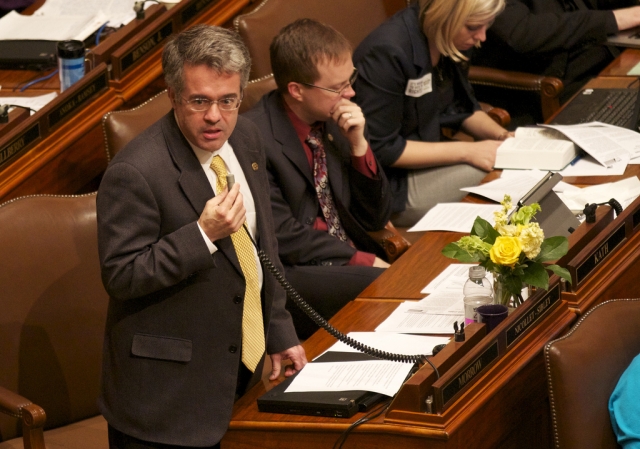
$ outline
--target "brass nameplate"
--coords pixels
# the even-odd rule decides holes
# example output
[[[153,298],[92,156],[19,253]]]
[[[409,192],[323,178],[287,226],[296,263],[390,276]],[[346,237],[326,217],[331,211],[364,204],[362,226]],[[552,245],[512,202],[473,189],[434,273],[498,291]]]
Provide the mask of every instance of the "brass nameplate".
[[[189,4],[181,13],[181,24],[183,25],[191,20],[209,6],[219,2],[219,0],[196,0]]]
[[[48,126],[50,130],[64,119],[69,117],[80,108],[91,101],[94,96],[108,87],[108,73],[106,67],[95,79],[84,85],[68,98],[53,109],[47,115]]]
[[[480,355],[457,372],[454,378],[442,387],[442,402],[443,410],[455,396],[459,392],[467,386],[471,384],[473,380],[486,370],[491,363],[498,358],[498,341],[494,340]]]
[[[28,147],[34,142],[41,137],[40,123],[36,122],[11,141],[5,146],[0,149],[0,166],[2,166],[15,156]]]
[[[174,31],[174,25],[172,20],[169,20],[151,35],[145,39],[139,44],[123,55],[120,61],[120,76],[135,64],[165,41]]]
[[[560,283],[558,283],[538,299],[532,298],[526,302],[534,301],[533,305],[529,306],[529,310],[527,314],[523,316],[506,330],[506,347],[508,349],[521,337],[541,322],[541,318],[547,314],[560,299],[561,295],[560,290]]]
[[[585,259],[576,269],[575,287],[579,286],[597,266],[607,259],[610,254],[622,243],[626,240],[625,229],[625,225],[623,222],[607,239],[590,254]]]

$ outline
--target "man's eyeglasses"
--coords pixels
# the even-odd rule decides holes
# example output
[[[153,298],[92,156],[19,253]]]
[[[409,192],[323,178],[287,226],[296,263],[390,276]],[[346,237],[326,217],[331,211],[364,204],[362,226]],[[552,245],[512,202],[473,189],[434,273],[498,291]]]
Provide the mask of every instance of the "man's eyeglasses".
[[[353,72],[348,81],[346,85],[339,90],[323,87],[308,83],[300,82],[299,84],[320,89],[341,95],[347,88],[352,87],[356,80],[358,76],[358,72],[357,68],[354,68]]]
[[[188,109],[195,112],[200,112],[207,111],[213,104],[217,104],[219,109],[222,111],[232,111],[238,109],[242,101],[242,97],[234,97],[226,97],[216,100],[212,100],[205,98],[197,98],[190,100],[182,99]]]

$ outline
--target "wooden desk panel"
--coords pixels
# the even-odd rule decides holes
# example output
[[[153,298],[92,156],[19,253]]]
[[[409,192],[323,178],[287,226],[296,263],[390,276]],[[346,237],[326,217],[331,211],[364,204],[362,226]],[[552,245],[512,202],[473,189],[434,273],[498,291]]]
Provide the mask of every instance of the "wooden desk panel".
[[[640,49],[627,48],[599,74],[602,76],[614,76],[621,77],[628,76],[627,74],[640,60]]]

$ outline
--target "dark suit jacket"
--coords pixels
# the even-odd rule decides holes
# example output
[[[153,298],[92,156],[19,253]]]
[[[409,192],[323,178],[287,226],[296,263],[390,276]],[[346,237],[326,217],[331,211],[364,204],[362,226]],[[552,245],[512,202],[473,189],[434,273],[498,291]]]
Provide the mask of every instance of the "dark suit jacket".
[[[603,45],[608,35],[618,32],[615,18],[610,10],[638,4],[636,0],[508,0],[504,12],[498,16],[487,34],[487,41],[474,53],[473,64],[546,75],[561,78],[568,84],[574,81],[583,82],[585,77],[595,76],[618,52]]]
[[[452,75],[455,105],[454,112],[440,115],[440,104],[435,86],[435,74],[429,55],[428,41],[421,29],[418,17],[418,5],[415,1],[411,6],[402,10],[378,27],[363,40],[354,52],[353,60],[360,73],[354,87],[356,94],[354,100],[360,105],[366,118],[373,150],[383,166],[390,183],[393,197],[393,213],[405,210],[408,194],[407,169],[391,167],[405,150],[407,140],[438,142],[441,138],[441,126],[458,127],[475,111],[480,109],[468,80],[468,63],[454,64]],[[433,89],[424,95],[413,97],[405,94],[409,80],[420,79],[432,73]]]
[[[171,111],[118,153],[105,172],[97,197],[99,247],[103,282],[111,297],[106,328],[102,395],[98,404],[107,421],[118,430],[139,439],[175,445],[208,446],[216,444],[226,432],[232,409],[241,354],[241,324],[245,283],[230,237],[214,242],[219,250],[210,255],[196,222],[206,202],[215,195],[198,160],[180,131]],[[262,142],[254,125],[240,117],[229,141],[242,167],[255,200],[259,245],[278,266],[277,247],[269,202],[267,177]],[[268,353],[279,352],[299,344],[289,314],[284,308],[285,295],[269,273],[265,272],[262,295]]]
[[[281,260],[286,265],[346,264],[357,250],[324,231],[312,229],[318,213],[319,206],[311,170],[302,145],[285,111],[282,98],[276,90],[263,97],[255,107],[243,115],[257,124],[264,137],[271,191],[271,200]],[[384,252],[366,232],[382,229],[389,220],[391,200],[388,183],[382,170],[378,170],[378,179],[370,179],[352,168],[350,146],[334,123],[327,121],[324,142],[327,159],[327,170],[333,196],[342,225],[359,250],[377,254],[380,258],[385,258]],[[330,135],[333,141],[326,139]]]

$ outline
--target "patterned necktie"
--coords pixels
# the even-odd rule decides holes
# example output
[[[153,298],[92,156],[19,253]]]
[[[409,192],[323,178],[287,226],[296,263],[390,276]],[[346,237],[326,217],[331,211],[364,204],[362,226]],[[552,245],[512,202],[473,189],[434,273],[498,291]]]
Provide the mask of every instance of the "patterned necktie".
[[[343,241],[351,243],[341,225],[332,196],[328,179],[326,161],[326,155],[322,140],[322,133],[320,127],[312,127],[306,142],[312,150],[313,154],[313,171],[315,187],[320,206],[325,220],[327,224],[328,233]]]
[[[264,327],[257,267],[252,242],[244,229],[240,229],[230,235],[246,282],[244,301],[242,327],[242,361],[248,369],[254,372],[265,351]],[[210,166],[217,176],[216,191],[218,195],[227,187],[226,177],[227,171],[224,161],[220,156],[216,155],[212,160]]]

